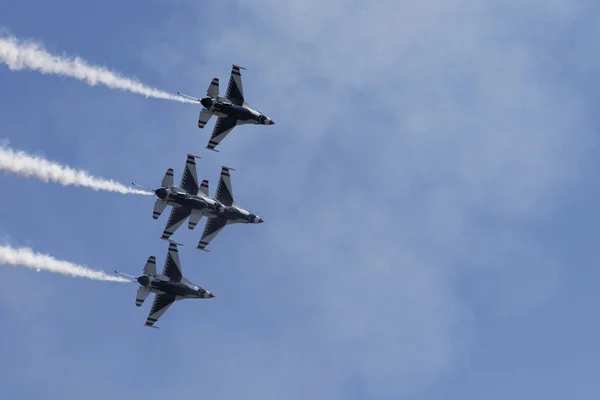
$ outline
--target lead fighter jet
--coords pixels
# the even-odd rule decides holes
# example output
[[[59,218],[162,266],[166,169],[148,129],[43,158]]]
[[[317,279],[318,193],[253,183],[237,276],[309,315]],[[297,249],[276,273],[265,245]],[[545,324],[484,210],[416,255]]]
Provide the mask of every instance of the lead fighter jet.
[[[247,124],[272,125],[276,122],[260,112],[254,109],[245,101],[244,97],[240,70],[244,68],[233,64],[225,98],[219,95],[219,78],[214,78],[209,86],[206,96],[201,99],[183,94],[178,91],[178,94],[187,98],[198,101],[202,104],[203,107],[199,114],[198,127],[202,129],[207,123],[212,115],[216,115],[218,119],[214,128],[213,132],[206,148],[216,151],[215,148],[227,135],[236,125]]]
[[[140,307],[151,292],[156,294],[149,314],[146,321],[145,326],[156,328],[154,325],[163,314],[175,301],[183,299],[202,299],[215,297],[212,293],[192,283],[182,276],[180,262],[177,245],[171,241],[162,274],[156,274],[156,260],[154,256],[149,257],[143,271],[143,275],[136,277],[116,271],[114,272],[136,280],[141,286],[138,288],[136,296],[136,306]]]
[[[174,186],[173,175],[173,169],[169,168],[166,172],[160,188],[153,191],[158,198],[155,203],[153,211],[153,218],[158,219],[161,214],[168,205],[173,207],[161,238],[162,239],[168,240],[171,236],[182,224],[189,217],[188,227],[193,230],[203,215],[212,216],[216,216],[221,215],[224,211],[223,205],[219,202],[211,198],[208,193],[208,181],[204,180],[198,186],[198,178],[195,160],[196,156],[188,154],[183,175],[179,187]]]

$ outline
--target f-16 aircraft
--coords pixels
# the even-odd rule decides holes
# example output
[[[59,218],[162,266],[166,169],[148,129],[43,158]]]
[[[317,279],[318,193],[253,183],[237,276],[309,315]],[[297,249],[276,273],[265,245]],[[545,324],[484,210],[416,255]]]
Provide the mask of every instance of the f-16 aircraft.
[[[182,276],[177,244],[171,241],[162,274],[157,274],[156,269],[156,260],[154,256],[149,257],[143,271],[143,275],[136,277],[117,271],[114,272],[134,279],[142,286],[138,288],[136,296],[136,306],[140,307],[151,292],[156,294],[149,314],[146,321],[145,326],[156,328],[154,325],[165,312],[175,301],[183,299],[202,299],[215,297],[212,293],[192,283]]]
[[[162,239],[168,240],[171,236],[182,224],[189,217],[188,227],[193,230],[204,214],[205,215],[214,217],[222,214],[225,210],[221,203],[211,198],[208,193],[208,181],[204,179],[199,186],[195,158],[200,158],[188,153],[183,175],[179,187],[174,186],[173,173],[173,169],[169,168],[165,174],[160,188],[153,191],[158,198],[155,203],[153,211],[153,218],[158,219],[161,214],[168,205],[173,207],[161,238]]]
[[[263,219],[242,207],[234,201],[230,177],[230,171],[233,168],[222,167],[220,178],[216,193],[214,199],[223,205],[221,212],[213,215],[209,215],[201,238],[196,248],[207,251],[205,248],[217,235],[226,225],[237,223],[264,223]],[[189,229],[194,229],[191,225]]]
[[[198,127],[202,129],[207,123],[212,115],[216,115],[218,118],[210,139],[206,148],[216,151],[215,148],[229,133],[236,125],[247,124],[272,125],[276,123],[264,114],[254,109],[245,101],[242,84],[240,70],[244,68],[233,64],[225,98],[219,95],[219,78],[214,78],[209,86],[206,96],[201,99],[183,94],[178,91],[178,94],[187,98],[199,101],[203,107],[199,114]]]

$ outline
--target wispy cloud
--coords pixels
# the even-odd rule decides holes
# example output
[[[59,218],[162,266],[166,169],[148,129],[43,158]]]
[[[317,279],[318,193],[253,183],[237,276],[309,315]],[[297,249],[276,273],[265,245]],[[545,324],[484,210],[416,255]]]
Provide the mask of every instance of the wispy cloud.
[[[28,154],[22,151],[16,151],[3,145],[0,149],[0,169],[5,171],[14,173],[21,176],[34,178],[46,183],[50,181],[58,183],[65,186],[83,186],[96,190],[100,190],[128,194],[151,195],[149,192],[128,187],[112,180],[108,180],[92,176],[85,171],[71,168],[46,159]]]
[[[101,66],[90,65],[79,57],[72,58],[50,54],[40,44],[33,42],[23,42],[14,37],[0,38],[0,60],[6,64],[12,70],[18,70],[27,69],[40,72],[44,74],[51,74],[69,77],[82,81],[92,86],[100,84],[110,88],[123,90],[154,98],[197,104],[197,103],[179,96],[157,89],[149,87],[136,80],[124,77]]]
[[[268,176],[264,184],[277,183],[267,197],[263,188],[247,184],[243,190],[255,192],[256,199],[269,197],[267,234],[261,244],[277,250],[277,256],[287,259],[288,272],[303,271],[287,291],[303,284],[310,289],[309,299],[298,300],[313,312],[303,323],[316,332],[310,348],[293,353],[300,359],[330,360],[327,370],[345,371],[346,376],[360,376],[369,390],[378,393],[382,387],[411,385],[398,377],[398,373],[429,375],[454,365],[471,332],[471,305],[460,289],[464,274],[486,280],[486,265],[502,271],[498,263],[523,271],[523,287],[536,282],[537,263],[553,257],[536,251],[535,238],[527,234],[537,219],[561,203],[559,195],[578,166],[576,155],[581,142],[577,96],[551,79],[539,48],[527,42],[527,32],[509,32],[512,17],[528,21],[527,27],[541,23],[551,4],[530,5],[536,10],[522,16],[519,9],[503,9],[501,15],[492,2],[355,2],[336,1],[325,4],[313,1],[295,3],[261,0],[257,2],[240,1],[240,23],[208,41],[203,59],[234,60],[247,67],[245,96],[249,102],[276,119],[285,136],[231,134],[228,151],[245,160],[248,153],[275,149],[266,157],[245,162],[247,176]],[[493,308],[510,292],[500,286],[486,306]],[[522,304],[536,306],[540,301],[525,298],[549,294],[524,291]],[[506,237],[525,242],[516,252]],[[304,332],[281,339],[294,344]],[[306,207],[307,198],[316,199],[314,207]]]

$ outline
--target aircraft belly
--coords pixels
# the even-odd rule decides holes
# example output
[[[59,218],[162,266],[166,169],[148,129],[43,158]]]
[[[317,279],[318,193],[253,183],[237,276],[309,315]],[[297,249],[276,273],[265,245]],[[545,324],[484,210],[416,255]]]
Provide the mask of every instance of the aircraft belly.
[[[179,296],[184,296],[189,294],[189,288],[183,282],[160,281],[155,283],[156,287],[150,290],[160,291],[162,293],[166,293],[173,294]]]
[[[179,202],[180,205],[193,209],[200,210],[204,209],[208,207],[207,203],[201,200],[191,199],[186,199]]]

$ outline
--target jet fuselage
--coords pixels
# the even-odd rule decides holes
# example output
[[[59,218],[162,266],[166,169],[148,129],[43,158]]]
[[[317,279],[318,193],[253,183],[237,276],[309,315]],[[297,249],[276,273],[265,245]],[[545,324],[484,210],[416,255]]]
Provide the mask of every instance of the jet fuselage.
[[[214,297],[210,292],[198,286],[191,283],[167,281],[146,275],[143,275],[136,279],[140,285],[155,293],[169,293],[180,297],[191,298],[210,298]]]
[[[234,105],[226,99],[221,98],[215,99],[210,97],[201,98],[201,103],[206,110],[219,117],[225,118],[230,117],[235,118],[238,122],[238,124],[255,124],[270,125],[274,124],[270,118],[258,111],[246,105]]]
[[[200,210],[207,215],[212,215],[216,216],[221,214],[223,211],[223,207],[221,203],[209,197],[194,195],[180,191],[164,188],[160,188],[155,191],[157,197],[164,201],[166,201],[168,205],[178,205],[196,210]]]
[[[261,218],[247,210],[237,207],[233,206],[225,207],[225,211],[220,215],[227,219],[232,223],[260,223],[264,222]]]

